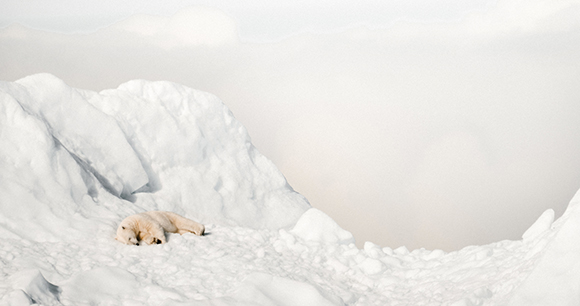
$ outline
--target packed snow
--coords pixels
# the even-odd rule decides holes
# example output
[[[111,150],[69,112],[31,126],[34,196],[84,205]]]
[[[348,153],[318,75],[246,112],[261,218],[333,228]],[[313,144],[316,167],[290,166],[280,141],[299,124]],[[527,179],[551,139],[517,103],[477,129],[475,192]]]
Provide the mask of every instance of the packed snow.
[[[0,305],[438,305],[579,305],[580,298],[580,196],[575,196],[564,215],[555,222],[553,210],[546,210],[518,241],[504,241],[482,246],[472,246],[450,253],[434,250],[382,247],[367,241],[361,250],[355,246],[353,236],[323,212],[311,207],[306,199],[292,189],[274,165],[254,148],[245,129],[216,96],[169,82],[130,81],[114,89],[95,92],[72,88],[52,75],[38,74],[13,82],[0,82],[0,235]],[[204,236],[169,234],[167,244],[132,246],[124,245],[114,239],[117,224],[127,216],[149,210],[172,211],[204,224],[207,228]]]

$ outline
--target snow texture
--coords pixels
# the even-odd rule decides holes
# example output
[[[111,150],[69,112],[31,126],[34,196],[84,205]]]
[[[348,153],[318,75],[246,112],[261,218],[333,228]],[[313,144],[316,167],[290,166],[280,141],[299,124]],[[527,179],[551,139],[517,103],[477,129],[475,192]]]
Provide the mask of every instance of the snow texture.
[[[482,246],[472,246],[450,253],[434,250],[381,247],[368,241],[358,250],[352,236],[321,211],[310,207],[305,198],[293,191],[277,168],[253,147],[245,129],[215,96],[172,83],[136,80],[99,93],[72,88],[52,75],[38,74],[10,83],[0,81],[0,236],[0,305],[440,305],[580,305],[580,200],[580,194],[575,196],[564,215],[555,222],[553,210],[546,211],[518,241],[504,241]],[[162,245],[128,246],[114,240],[117,225],[125,216],[149,210],[170,210],[205,224],[207,236],[169,234],[167,243]]]

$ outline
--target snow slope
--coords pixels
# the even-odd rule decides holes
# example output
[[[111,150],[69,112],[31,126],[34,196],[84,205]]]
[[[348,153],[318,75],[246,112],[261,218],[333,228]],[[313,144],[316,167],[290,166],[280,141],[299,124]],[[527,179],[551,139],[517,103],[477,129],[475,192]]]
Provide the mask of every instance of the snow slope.
[[[580,299],[580,195],[574,198],[564,216],[554,222],[554,211],[546,211],[519,241],[503,241],[483,246],[471,246],[456,252],[394,249],[366,242],[363,249],[356,248],[353,237],[322,212],[310,207],[306,199],[292,190],[276,167],[253,147],[245,129],[215,96],[168,82],[132,81],[99,93],[71,88],[52,75],[38,74],[10,83],[0,81],[0,235],[0,305],[261,305],[579,305]],[[206,224],[207,236],[171,234],[165,245],[127,246],[113,240],[117,225],[125,216],[147,210],[170,210]]]

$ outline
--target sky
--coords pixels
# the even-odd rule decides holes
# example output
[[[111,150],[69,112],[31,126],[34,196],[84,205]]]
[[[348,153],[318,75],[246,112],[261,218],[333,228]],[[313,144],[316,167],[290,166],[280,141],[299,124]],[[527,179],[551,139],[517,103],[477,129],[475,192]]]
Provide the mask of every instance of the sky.
[[[366,25],[370,27],[386,27],[401,19],[422,21],[457,20],[470,12],[487,10],[496,1],[484,0],[463,1],[453,0],[432,1],[428,0],[390,1],[367,0],[355,1],[338,1],[322,0],[310,1],[302,0],[290,2],[275,0],[247,0],[243,1],[223,0],[172,0],[168,1],[136,0],[119,1],[111,0],[78,2],[74,0],[43,1],[37,0],[3,0],[3,9],[1,13],[0,27],[16,22],[32,28],[69,33],[86,33],[113,24],[136,14],[171,16],[184,7],[197,6],[216,8],[233,18],[238,26],[241,38],[245,41],[263,42],[279,40],[288,36],[308,31],[320,33],[341,31],[354,25]]]
[[[484,244],[506,239],[518,239],[545,209],[554,209],[559,217],[580,185],[580,71],[580,1],[564,0],[446,1],[259,1],[82,1],[0,1],[0,80],[11,81],[38,72],[50,72],[74,87],[95,90],[114,88],[130,79],[169,80],[218,95],[247,128],[256,147],[276,164],[294,188],[354,235],[359,246],[368,240],[383,246],[453,250],[469,245]]]

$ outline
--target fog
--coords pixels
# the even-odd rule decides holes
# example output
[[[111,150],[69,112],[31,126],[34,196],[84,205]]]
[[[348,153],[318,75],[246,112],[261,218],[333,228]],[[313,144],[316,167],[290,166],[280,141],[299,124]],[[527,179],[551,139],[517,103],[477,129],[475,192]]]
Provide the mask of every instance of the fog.
[[[517,239],[545,209],[553,208],[559,216],[580,185],[580,53],[579,1],[502,1],[484,11],[474,11],[452,21],[416,22],[396,19],[387,27],[355,26],[317,33],[303,32],[274,41],[256,43],[257,39],[240,40],[240,21],[212,7],[188,7],[171,16],[136,14],[92,33],[69,34],[31,29],[14,23],[0,30],[0,80],[10,81],[38,72],[50,72],[75,87],[96,90],[113,88],[130,79],[168,80],[213,93],[221,98],[248,130],[256,147],[279,167],[295,190],[354,234],[359,246],[368,240],[383,246],[453,250],[472,244],[483,244],[505,239]]]

